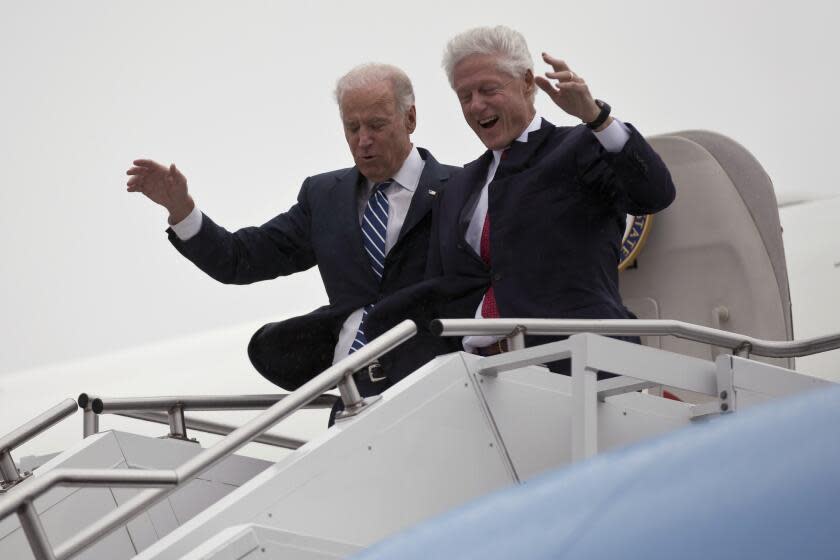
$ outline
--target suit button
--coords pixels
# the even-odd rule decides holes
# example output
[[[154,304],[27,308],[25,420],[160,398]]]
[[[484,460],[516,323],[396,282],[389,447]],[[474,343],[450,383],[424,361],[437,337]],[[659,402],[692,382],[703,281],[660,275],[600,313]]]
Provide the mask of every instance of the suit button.
[[[458,243],[457,245],[457,249],[462,250],[464,249],[464,247],[462,243]]]
[[[499,273],[497,273],[493,275],[493,279],[494,281],[498,281],[501,280],[501,274]]]

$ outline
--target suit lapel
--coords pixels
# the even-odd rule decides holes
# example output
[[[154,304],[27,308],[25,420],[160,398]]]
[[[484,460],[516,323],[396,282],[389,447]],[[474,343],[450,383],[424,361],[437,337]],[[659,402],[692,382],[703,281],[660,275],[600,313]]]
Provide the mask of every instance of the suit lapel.
[[[487,177],[489,166],[493,158],[492,152],[489,150],[478,159],[466,165],[463,172],[457,177],[465,187],[459,190],[461,199],[457,203],[460,208],[458,223],[458,227],[459,239],[463,241],[465,237],[474,210]]]
[[[347,235],[350,241],[348,245],[349,257],[353,265],[360,269],[365,271],[364,274],[369,275],[372,283],[379,281],[372,269],[369,258],[365,250],[359,219],[358,200],[360,195],[359,190],[363,188],[366,182],[355,167],[348,170],[343,176],[339,177],[334,187],[333,196],[336,200],[335,231],[339,233],[339,238]]]
[[[539,150],[549,137],[551,132],[556,127],[544,119],[542,119],[540,129],[534,131],[529,134],[527,142],[520,142],[514,141],[506,152],[505,158],[501,160],[498,168],[494,177],[494,181],[519,173],[532,166],[533,162]]]
[[[488,150],[481,157],[466,165],[463,172],[458,175],[457,179],[462,188],[458,189],[461,199],[456,202],[461,207],[458,219],[458,239],[468,248],[468,252],[476,259],[482,262],[481,258],[466,241],[466,234],[482,189],[487,178],[488,169],[493,158],[492,151]],[[550,132],[556,127],[542,118],[540,129],[534,131],[529,134],[527,142],[515,142],[510,146],[504,159],[501,160],[494,176],[493,183],[508,176],[513,175],[522,171],[530,166],[539,149],[550,136]]]
[[[401,241],[427,214],[431,209],[434,199],[440,195],[440,189],[449,177],[449,171],[435,160],[433,156],[425,149],[417,148],[425,162],[424,167],[404,221],[397,241],[394,247],[398,246]]]

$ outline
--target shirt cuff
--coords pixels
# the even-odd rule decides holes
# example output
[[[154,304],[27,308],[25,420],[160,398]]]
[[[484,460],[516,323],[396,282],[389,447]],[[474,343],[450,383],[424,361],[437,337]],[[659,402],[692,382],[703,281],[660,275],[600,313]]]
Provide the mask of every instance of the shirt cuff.
[[[473,335],[469,336],[465,336],[462,340],[462,345],[467,353],[476,353],[477,349],[492,345],[504,338],[504,336],[486,335]]]
[[[476,353],[475,350],[482,347],[489,346],[506,337],[503,336],[488,335],[469,335],[462,338],[462,345],[467,353]],[[477,308],[474,317],[476,319],[483,319],[482,311],[484,300],[484,296],[482,299]]]
[[[614,118],[610,125],[600,131],[592,131],[607,152],[616,153],[621,151],[630,137],[630,130],[624,123]]]
[[[203,216],[197,205],[186,218],[176,224],[171,225],[171,229],[175,232],[176,236],[182,241],[186,241],[198,234],[201,228]]]

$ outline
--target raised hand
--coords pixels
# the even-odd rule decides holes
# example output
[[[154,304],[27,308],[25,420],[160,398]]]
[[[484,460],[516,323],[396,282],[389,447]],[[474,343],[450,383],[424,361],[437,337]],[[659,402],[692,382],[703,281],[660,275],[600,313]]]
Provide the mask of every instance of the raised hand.
[[[154,161],[145,159],[133,160],[133,166],[126,173],[132,177],[127,181],[128,192],[140,192],[154,202],[166,208],[169,212],[169,224],[175,224],[186,218],[194,208],[194,203],[188,192],[186,178],[172,163],[168,168]]]
[[[573,72],[565,62],[546,53],[542,53],[543,60],[552,67],[552,71],[546,72],[545,77],[536,75],[535,80],[538,86],[565,112],[580,119],[584,122],[590,122],[595,120],[601,111],[590,92],[586,83],[582,78]],[[548,79],[556,79],[556,84],[552,83]],[[610,118],[603,126],[609,125]]]

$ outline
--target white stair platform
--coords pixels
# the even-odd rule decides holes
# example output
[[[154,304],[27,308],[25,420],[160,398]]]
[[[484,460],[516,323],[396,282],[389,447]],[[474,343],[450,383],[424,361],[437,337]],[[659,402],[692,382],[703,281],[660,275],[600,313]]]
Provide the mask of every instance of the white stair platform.
[[[483,358],[461,353],[437,358],[388,391],[364,413],[344,421],[271,467],[191,520],[137,557],[144,560],[182,557],[230,526],[251,523],[296,535],[306,535],[363,548],[392,533],[502,487],[527,480],[547,470],[572,462],[572,378],[555,374],[540,366],[521,367],[494,377],[476,373]],[[606,398],[597,408],[601,449],[623,445],[683,426],[691,421],[693,405],[633,392]],[[715,375],[715,363],[673,355],[676,359],[703,363],[711,380]],[[626,344],[631,350],[656,351]]]

